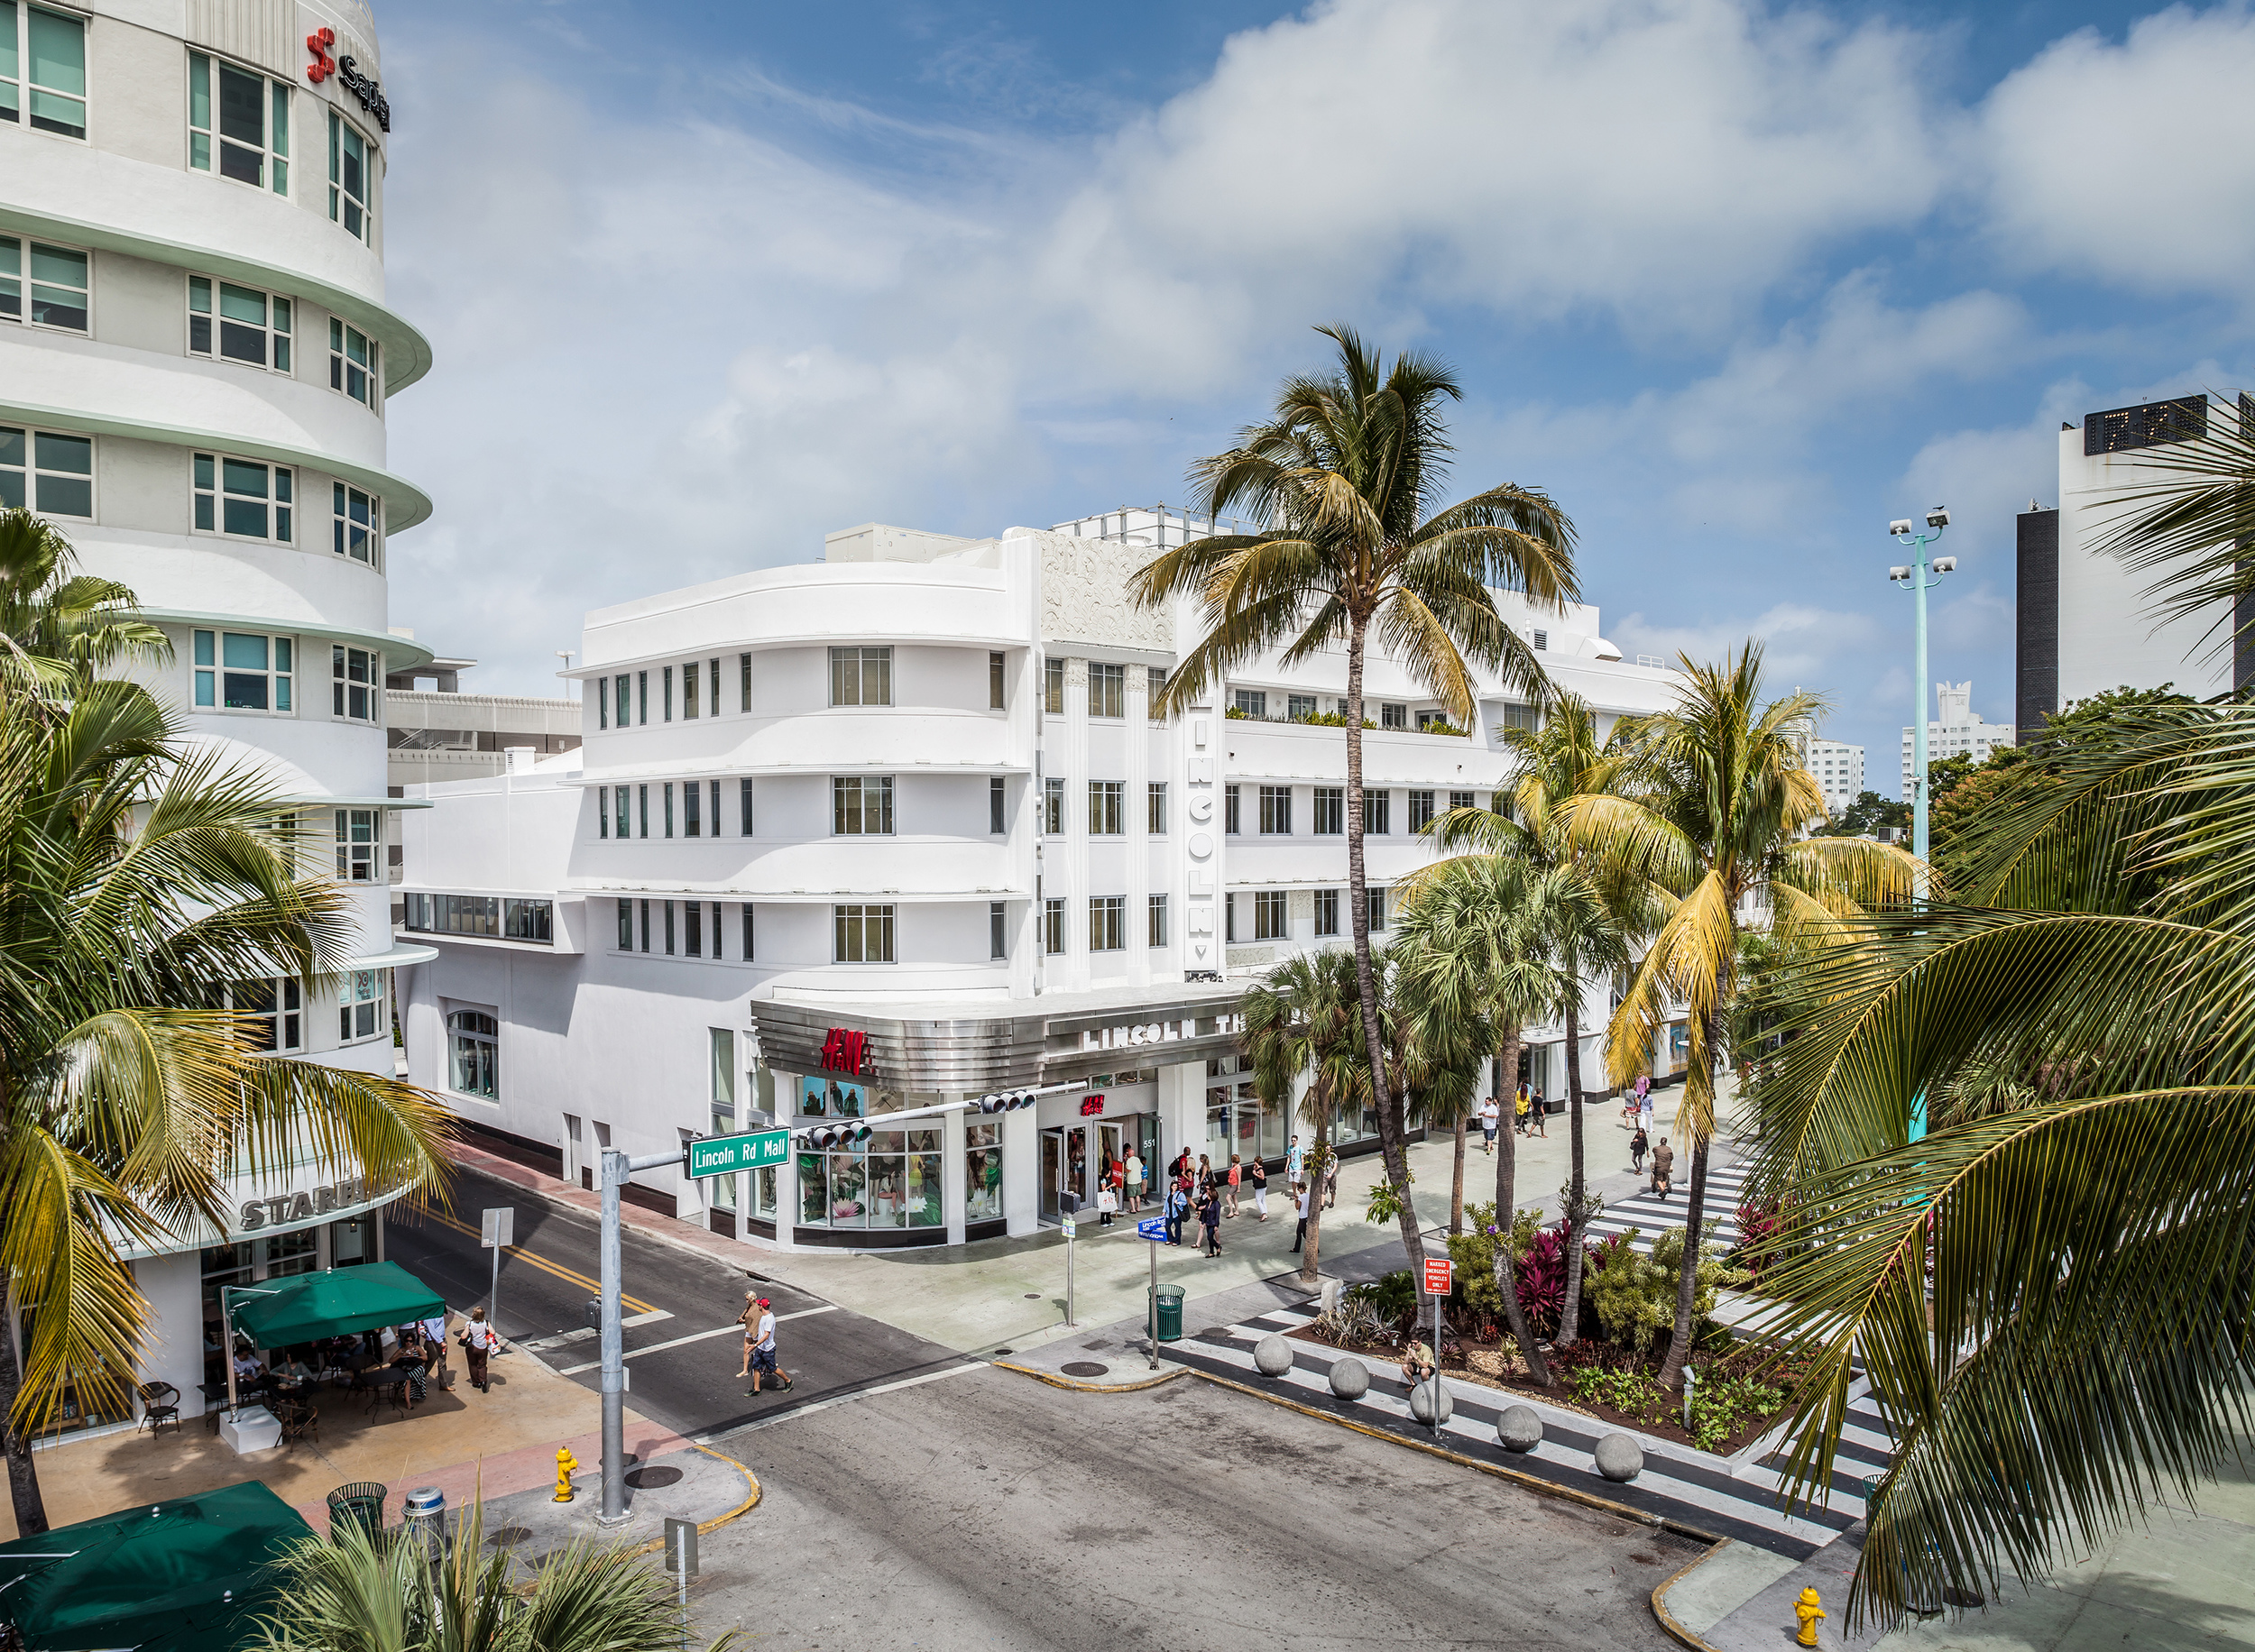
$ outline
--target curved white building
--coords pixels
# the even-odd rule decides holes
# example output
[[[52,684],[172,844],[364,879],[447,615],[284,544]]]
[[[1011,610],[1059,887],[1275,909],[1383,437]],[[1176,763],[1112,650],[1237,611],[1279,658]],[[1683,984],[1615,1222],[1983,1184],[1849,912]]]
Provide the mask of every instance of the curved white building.
[[[386,545],[431,513],[428,496],[386,467],[386,407],[430,367],[428,342],[384,301],[385,168],[390,115],[371,14],[354,0],[88,0],[69,5],[0,0],[0,502],[28,505],[65,529],[88,571],[126,582],[172,641],[176,657],[148,679],[185,711],[192,736],[268,773],[334,848],[336,875],[354,895],[361,935],[350,974],[310,998],[288,981],[244,983],[235,1006],[268,1015],[274,1049],[377,1073],[393,1070],[391,968],[430,954],[391,943],[385,845],[397,840],[385,781],[384,679],[430,656],[387,630]],[[240,1189],[238,1225],[136,1267],[164,1338],[150,1367],[199,1409],[202,1320],[220,1285],[379,1256],[382,1198],[333,1170],[308,1163],[279,1186]]]

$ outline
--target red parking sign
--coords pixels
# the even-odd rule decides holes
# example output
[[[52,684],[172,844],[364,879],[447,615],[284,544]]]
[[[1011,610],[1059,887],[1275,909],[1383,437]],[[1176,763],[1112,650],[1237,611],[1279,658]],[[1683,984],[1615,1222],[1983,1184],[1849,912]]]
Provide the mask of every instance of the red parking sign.
[[[1424,1262],[1424,1287],[1428,1295],[1444,1297],[1450,1294],[1452,1287],[1452,1262],[1449,1260],[1428,1260]]]

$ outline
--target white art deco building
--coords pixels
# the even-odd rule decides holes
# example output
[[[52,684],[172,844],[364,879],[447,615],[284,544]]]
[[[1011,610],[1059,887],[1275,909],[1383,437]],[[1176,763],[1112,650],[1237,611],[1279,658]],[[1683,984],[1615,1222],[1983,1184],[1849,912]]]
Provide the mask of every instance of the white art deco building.
[[[1153,509],[971,540],[874,525],[830,535],[823,561],[751,573],[591,613],[583,634],[584,748],[497,778],[427,787],[434,810],[406,818],[406,932],[441,955],[400,977],[410,1069],[490,1141],[572,1179],[590,1179],[603,1147],[645,1155],[752,1122],[865,1119],[1012,1087],[1058,1087],[1030,1110],[910,1120],[856,1147],[709,1183],[650,1173],[638,1197],[754,1242],[874,1248],[1030,1233],[1110,1153],[1281,1156],[1298,1123],[1259,1104],[1236,1057],[1238,997],[1247,981],[1295,951],[1347,944],[1343,730],[1344,653],[1289,670],[1261,661],[1183,715],[1155,720],[1151,697],[1194,636],[1195,615],[1138,612],[1126,598],[1128,574],[1195,524]],[[1534,714],[1488,684],[1471,730],[1456,731],[1400,667],[1375,658],[1367,675],[1370,905],[1383,941],[1390,887],[1431,858],[1417,831],[1437,810],[1493,800],[1509,775],[1501,730]],[[1544,616],[1504,593],[1504,613],[1530,637],[1557,683],[1614,717],[1665,704],[1671,674],[1620,658],[1588,607]],[[1563,1095],[1561,1033],[1538,1030],[1529,1072],[1552,1098]],[[1584,1008],[1593,1075],[1612,983],[1595,982]],[[1681,1067],[1673,1037],[1654,1053],[1662,1077]],[[1352,1119],[1345,1143],[1374,1146],[1371,1121]]]
[[[264,1015],[274,1050],[370,1071],[391,1072],[393,968],[431,953],[392,942],[383,867],[395,808],[386,798],[383,680],[430,657],[387,631],[386,545],[430,514],[427,496],[385,467],[388,399],[428,372],[428,343],[384,302],[385,163],[389,118],[372,17],[355,0],[84,0],[69,5],[0,0],[0,503],[28,505],[65,530],[89,571],[128,583],[172,641],[174,660],[147,675],[182,711],[192,739],[264,773],[334,845],[334,872],[355,897],[359,952],[343,980],[309,996],[290,980],[244,981],[234,1007]],[[235,1189],[238,1220],[135,1264],[158,1324],[149,1374],[176,1384],[193,1415],[206,1374],[206,1323],[220,1285],[380,1257],[382,1195],[340,1167],[308,1162],[269,1184]]]

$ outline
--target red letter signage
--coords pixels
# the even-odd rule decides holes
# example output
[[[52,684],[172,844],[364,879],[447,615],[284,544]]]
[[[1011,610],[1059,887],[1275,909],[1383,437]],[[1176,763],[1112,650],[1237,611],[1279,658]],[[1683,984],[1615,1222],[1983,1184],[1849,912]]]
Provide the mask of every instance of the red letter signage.
[[[864,1032],[834,1027],[829,1029],[820,1059],[822,1069],[860,1076],[863,1075],[867,1036]]]
[[[306,38],[306,46],[315,60],[307,66],[307,75],[309,82],[318,86],[333,74],[336,69],[335,61],[327,50],[336,42],[334,29],[325,26]]]

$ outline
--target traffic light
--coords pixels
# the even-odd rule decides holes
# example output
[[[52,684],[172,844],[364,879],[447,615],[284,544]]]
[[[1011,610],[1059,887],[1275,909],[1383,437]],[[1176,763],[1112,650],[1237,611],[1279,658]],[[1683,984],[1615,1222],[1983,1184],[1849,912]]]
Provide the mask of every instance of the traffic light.
[[[797,1144],[803,1150],[822,1150],[851,1145],[867,1140],[871,1133],[871,1126],[868,1123],[851,1122],[810,1127],[799,1133]]]
[[[976,1104],[979,1111],[989,1115],[1033,1106],[1039,1096],[1033,1088],[1016,1091],[991,1093],[982,1096]]]

